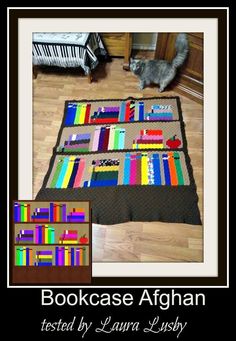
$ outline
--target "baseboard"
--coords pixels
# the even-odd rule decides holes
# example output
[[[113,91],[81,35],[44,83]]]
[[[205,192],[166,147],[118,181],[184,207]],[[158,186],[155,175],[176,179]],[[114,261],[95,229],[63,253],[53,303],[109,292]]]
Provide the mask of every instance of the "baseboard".
[[[156,47],[156,45],[154,44],[145,44],[133,43],[132,45],[132,49],[139,50],[149,50],[154,51]]]
[[[185,86],[180,84],[176,84],[175,91],[197,102],[201,104],[203,104],[203,94],[200,93]]]
[[[203,83],[202,83],[191,78],[185,75],[180,75],[182,76],[177,77],[173,84],[174,86],[174,90],[179,93],[197,102],[202,104],[203,102],[204,97],[203,92]]]

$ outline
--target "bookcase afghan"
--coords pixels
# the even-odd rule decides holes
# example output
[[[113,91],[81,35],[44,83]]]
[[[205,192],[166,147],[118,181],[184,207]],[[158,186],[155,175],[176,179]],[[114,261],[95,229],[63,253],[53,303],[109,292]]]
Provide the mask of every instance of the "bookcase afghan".
[[[67,284],[72,283],[76,284],[87,283],[91,283],[92,264],[91,239],[91,222],[90,203],[87,201],[74,202],[56,201],[45,202],[47,201],[18,201],[14,203],[13,211],[12,252],[12,272],[11,279],[13,284]]]
[[[100,224],[115,224],[130,221],[157,221],[196,224],[201,224],[195,182],[188,152],[180,101],[179,97],[153,97],[151,98],[132,98],[122,99],[66,101],[63,120],[47,173],[44,180],[42,187],[37,195],[37,200],[90,200],[92,207],[92,222]]]

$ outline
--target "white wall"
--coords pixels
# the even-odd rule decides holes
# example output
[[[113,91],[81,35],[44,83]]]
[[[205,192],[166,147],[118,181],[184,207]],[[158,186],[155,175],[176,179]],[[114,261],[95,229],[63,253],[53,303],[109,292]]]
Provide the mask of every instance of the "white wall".
[[[132,47],[133,49],[150,50],[155,50],[156,46],[157,37],[158,33],[133,33],[133,40]]]

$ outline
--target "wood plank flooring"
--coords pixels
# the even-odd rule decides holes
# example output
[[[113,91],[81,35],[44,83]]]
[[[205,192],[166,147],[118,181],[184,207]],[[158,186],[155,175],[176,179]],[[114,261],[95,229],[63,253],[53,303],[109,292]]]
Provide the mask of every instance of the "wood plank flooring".
[[[136,97],[165,96],[174,96],[179,94],[172,89],[159,94],[156,87],[150,87],[140,91],[138,87],[138,80],[132,73],[123,70],[123,59],[113,59],[112,63],[100,64],[93,74],[94,80],[90,85],[81,72],[68,70],[57,72],[50,72],[40,69],[37,78],[33,80],[33,191],[34,197],[40,189],[45,175],[48,169],[49,161],[52,154],[52,149],[55,144],[63,114],[65,100],[78,99],[123,98],[130,96]],[[100,262],[203,262],[203,227],[184,224],[173,224],[157,222],[129,222],[123,224],[106,226],[93,224],[93,261]],[[203,218],[203,114],[201,105],[185,97],[180,96],[186,129],[189,153],[194,173],[199,199],[199,209]]]

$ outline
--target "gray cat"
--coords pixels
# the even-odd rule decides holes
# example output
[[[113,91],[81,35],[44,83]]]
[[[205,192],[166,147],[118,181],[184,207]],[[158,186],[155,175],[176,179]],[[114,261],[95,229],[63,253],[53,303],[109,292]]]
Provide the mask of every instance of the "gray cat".
[[[186,59],[188,53],[189,47],[187,36],[185,33],[179,33],[176,39],[175,46],[177,53],[175,57],[170,64],[167,60],[140,60],[131,58],[130,69],[135,75],[139,77],[140,81],[140,85],[139,86],[140,90],[152,83],[159,84],[159,92],[162,92],[166,87],[174,78],[177,72],[177,68],[183,64]]]

